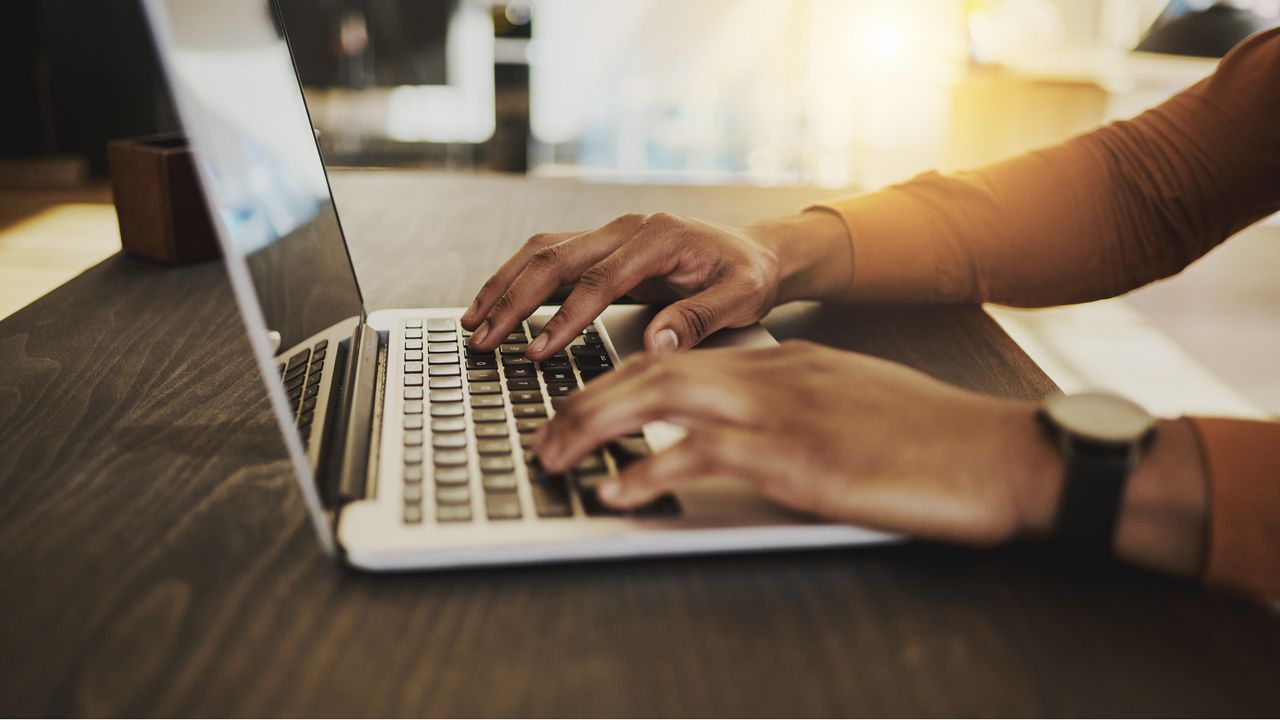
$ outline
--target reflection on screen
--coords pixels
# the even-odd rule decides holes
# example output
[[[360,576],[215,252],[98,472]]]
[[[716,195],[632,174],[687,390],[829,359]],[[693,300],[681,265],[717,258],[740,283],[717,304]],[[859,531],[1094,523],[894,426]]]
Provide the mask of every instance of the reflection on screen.
[[[245,256],[268,327],[280,334],[282,351],[339,322],[362,314],[362,303],[286,41],[278,27],[269,0],[165,0],[173,30],[165,56],[174,90],[188,99],[181,118],[202,169],[202,177],[225,232],[237,251]]]

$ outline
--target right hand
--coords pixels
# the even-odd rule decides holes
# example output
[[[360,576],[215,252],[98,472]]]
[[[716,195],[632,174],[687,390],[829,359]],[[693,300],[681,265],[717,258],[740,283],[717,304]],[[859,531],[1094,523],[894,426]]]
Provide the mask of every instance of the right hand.
[[[534,235],[486,282],[460,321],[473,333],[469,344],[480,351],[493,349],[562,284],[577,284],[528,349],[529,358],[542,361],[564,347],[612,302],[627,293],[644,302],[671,303],[653,318],[644,334],[645,350],[658,353],[691,348],[719,328],[747,326],[762,319],[775,304],[801,298],[822,298],[848,286],[848,250],[836,249],[830,238],[847,247],[847,234],[838,218],[826,212],[813,212],[791,218],[741,227],[719,225],[664,213],[623,215],[597,229],[579,233],[565,232]],[[839,252],[838,259],[824,256]]]

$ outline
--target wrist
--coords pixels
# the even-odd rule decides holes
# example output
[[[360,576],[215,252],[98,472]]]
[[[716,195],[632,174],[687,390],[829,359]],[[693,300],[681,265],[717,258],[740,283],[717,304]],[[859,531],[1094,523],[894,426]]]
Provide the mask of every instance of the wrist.
[[[852,249],[847,228],[838,215],[824,211],[813,211],[787,217],[765,220],[746,226],[743,230],[771,252],[777,260],[779,277],[778,304],[798,300],[812,300],[833,301],[844,297],[852,277]]]
[[[1010,404],[1004,423],[1005,451],[1009,460],[1004,466],[1010,472],[1005,478],[1012,491],[1016,517],[1016,536],[1024,538],[1044,538],[1052,532],[1065,478],[1065,464],[1060,450],[1042,427],[1036,415],[1040,406],[1036,403],[1016,402]]]

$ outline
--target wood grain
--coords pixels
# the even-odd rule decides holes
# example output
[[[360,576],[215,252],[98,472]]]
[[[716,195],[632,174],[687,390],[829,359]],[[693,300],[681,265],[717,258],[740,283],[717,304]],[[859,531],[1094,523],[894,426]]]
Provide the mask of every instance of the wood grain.
[[[1273,715],[1280,711],[1280,621],[1262,608],[1126,569],[1084,575],[1059,566],[1030,547],[981,552],[928,545],[377,576],[344,570],[325,560],[309,531],[219,263],[167,270],[116,255],[0,324],[0,712],[11,715],[270,716],[386,716]],[[811,191],[637,188],[397,173],[338,174],[335,185],[369,305],[461,304],[504,253],[535,229],[587,226],[626,209],[665,209],[733,220],[786,211],[819,196]],[[1008,396],[1035,397],[1052,387],[991,322],[974,308],[825,308],[799,304],[776,312],[769,324],[781,336],[808,337],[902,361],[967,387]]]

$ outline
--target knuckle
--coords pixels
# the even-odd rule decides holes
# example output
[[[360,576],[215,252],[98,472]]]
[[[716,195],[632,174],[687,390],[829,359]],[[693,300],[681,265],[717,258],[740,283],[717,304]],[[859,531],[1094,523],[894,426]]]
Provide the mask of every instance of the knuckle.
[[[525,242],[525,245],[532,248],[539,248],[550,245],[553,241],[555,236],[554,236],[549,233],[536,233],[528,238]]]
[[[682,308],[685,321],[694,341],[700,340],[710,333],[715,321],[716,313],[712,308],[704,303],[696,300],[689,300],[684,302]]]
[[[548,245],[540,248],[532,255],[528,264],[528,268],[534,271],[546,271],[556,268],[560,264],[562,257],[562,252],[556,245]]]
[[[643,224],[647,226],[654,226],[658,227],[669,226],[678,222],[679,218],[673,214],[661,211],[647,214],[644,218]]]
[[[605,293],[613,287],[616,279],[616,272],[609,264],[601,263],[592,266],[582,273],[577,283],[580,288],[589,293],[596,294]]]
[[[503,314],[511,310],[513,303],[509,294],[502,294],[494,302],[491,308],[491,314]]]

